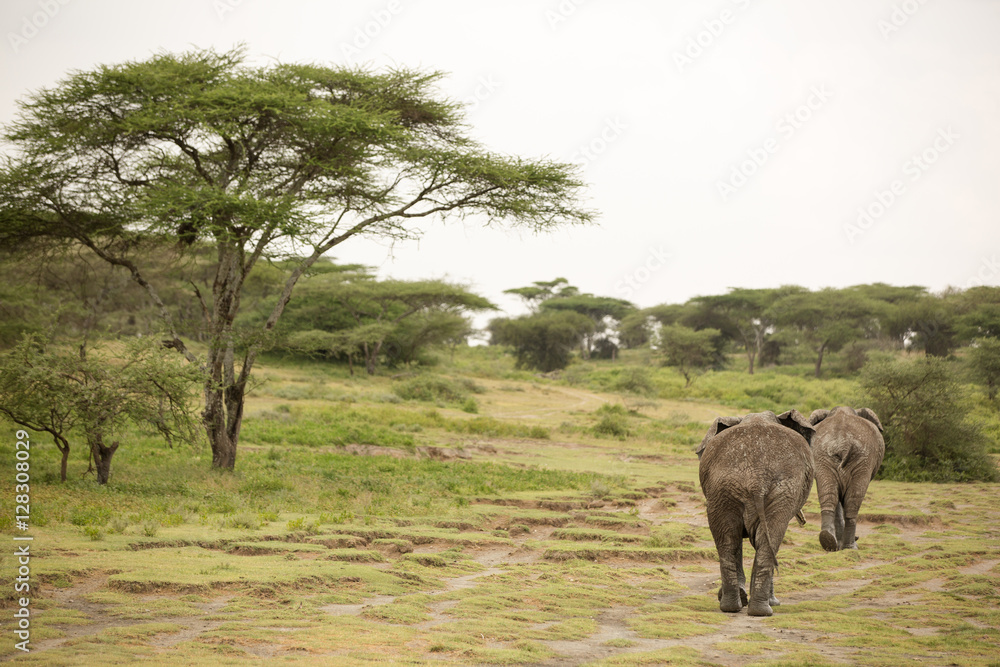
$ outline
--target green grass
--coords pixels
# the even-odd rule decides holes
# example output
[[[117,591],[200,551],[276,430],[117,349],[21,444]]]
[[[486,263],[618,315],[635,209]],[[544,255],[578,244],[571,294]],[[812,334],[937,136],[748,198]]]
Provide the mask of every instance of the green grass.
[[[824,664],[992,664],[1000,650],[996,591],[1000,585],[1000,485],[873,482],[861,512],[858,551],[827,553],[817,544],[819,506],[813,493],[805,508],[808,526],[791,525],[779,553],[776,593],[783,603],[769,619],[719,613],[716,552],[705,519],[693,449],[716,413],[827,407],[848,401],[853,382],[804,378],[807,368],[762,371],[751,377],[737,370],[702,375],[686,391],[674,370],[609,362],[581,363],[554,380],[515,370],[499,350],[483,349],[404,380],[349,375],[337,366],[271,358],[261,370],[268,380],[249,401],[236,471],[212,471],[208,449],[169,447],[154,438],[129,433],[114,460],[110,485],[98,488],[76,443],[66,484],[57,481],[58,459],[50,441],[37,435],[31,457],[32,576],[40,585],[33,604],[33,641],[62,641],[18,660],[38,664],[242,664],[255,660],[344,664],[538,664],[558,660],[567,642],[594,656],[589,665]],[[440,379],[453,383],[466,394],[401,397],[394,387],[433,385]],[[12,536],[13,497],[0,494],[0,532]],[[361,445],[396,456],[350,455],[346,445]],[[0,460],[14,460],[10,439],[0,438]],[[0,572],[14,572],[10,550],[0,555]],[[433,452],[471,452],[467,458],[432,459]],[[474,396],[477,414],[462,411],[464,401]],[[748,572],[754,549],[744,544]],[[12,610],[9,588],[0,603]]]

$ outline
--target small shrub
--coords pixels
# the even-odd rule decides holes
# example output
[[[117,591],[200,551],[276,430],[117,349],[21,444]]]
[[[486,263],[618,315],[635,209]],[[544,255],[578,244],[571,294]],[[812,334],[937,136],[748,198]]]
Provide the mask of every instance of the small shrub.
[[[651,374],[646,368],[634,366],[630,366],[622,369],[612,386],[615,391],[624,392],[645,396],[650,396],[656,394],[656,388],[653,382]]]
[[[623,406],[616,404],[604,404],[594,412],[596,415],[600,415],[600,419],[592,428],[593,433],[599,437],[610,437],[620,439],[626,439],[631,433],[628,421],[628,412]]]
[[[242,513],[229,517],[222,522],[222,527],[235,528],[243,528],[253,530],[257,530],[261,527],[262,523],[257,515],[247,512]]]
[[[149,537],[155,537],[158,532],[159,526],[157,523],[150,521],[145,521],[142,526],[142,532],[144,536]]]
[[[461,410],[467,413],[474,414],[478,413],[478,404],[474,398],[468,397],[461,405]]]
[[[970,403],[944,360],[934,357],[925,357],[910,361],[901,361],[882,355],[866,365],[861,375],[861,384],[871,407],[878,415],[885,429],[886,454],[879,474],[881,478],[902,481],[996,481],[1000,476],[995,465],[987,453],[987,439],[980,428],[969,419]]]
[[[469,396],[470,390],[461,384],[444,378],[433,376],[421,376],[401,383],[394,388],[394,392],[402,399],[438,403],[462,404]]]
[[[85,506],[74,509],[70,517],[70,523],[77,526],[106,526],[111,517],[111,512],[110,508],[103,506]]]
[[[103,540],[105,536],[102,530],[96,526],[85,526],[83,530],[84,534],[89,537],[91,541],[99,541]]]
[[[605,436],[620,439],[624,439],[629,436],[630,432],[627,420],[624,418],[612,415],[604,415],[592,429],[597,436]]]
[[[124,518],[119,516],[112,519],[109,525],[109,531],[113,534],[124,534],[130,523]]]
[[[539,426],[531,426],[528,431],[528,437],[534,439],[543,439],[547,440],[551,438],[550,431],[546,428]]]

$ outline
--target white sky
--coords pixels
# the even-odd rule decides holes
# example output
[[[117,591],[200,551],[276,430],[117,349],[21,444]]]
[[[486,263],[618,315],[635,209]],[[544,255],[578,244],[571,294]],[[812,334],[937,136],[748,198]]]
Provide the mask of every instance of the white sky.
[[[516,315],[521,305],[501,290],[562,276],[586,292],[629,299],[642,307],[740,288],[798,284],[813,288],[874,282],[942,288],[1000,283],[1000,3],[993,0],[720,0],[713,1],[573,0],[528,1],[382,0],[349,3],[300,0],[4,0],[0,7],[0,124],[14,119],[15,102],[29,90],[52,85],[71,70],[209,45],[224,50],[245,41],[251,55],[291,61],[411,66],[448,72],[442,94],[470,102],[469,117],[476,137],[496,152],[585,162],[589,206],[601,212],[598,225],[541,235],[482,229],[471,221],[430,224],[422,240],[388,247],[354,239],[340,247],[335,258],[377,266],[382,276],[463,281]],[[859,209],[869,209],[873,217],[858,224]]]

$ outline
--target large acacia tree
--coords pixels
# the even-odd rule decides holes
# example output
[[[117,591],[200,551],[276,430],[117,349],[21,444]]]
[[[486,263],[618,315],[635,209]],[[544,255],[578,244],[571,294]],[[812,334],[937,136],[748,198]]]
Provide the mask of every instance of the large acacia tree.
[[[327,251],[354,237],[368,235],[404,239],[419,236],[419,221],[436,215],[475,215],[486,224],[507,223],[542,230],[560,224],[590,221],[591,213],[578,204],[582,184],[569,164],[492,154],[467,136],[461,106],[442,97],[435,87],[442,73],[397,69],[384,72],[309,64],[251,64],[242,47],[224,53],[200,50],[74,72],[54,87],[33,92],[20,104],[19,118],[4,130],[8,153],[0,167],[0,247],[21,247],[44,241],[82,246],[108,263],[125,268],[159,308],[169,345],[205,370],[203,422],[213,450],[213,467],[234,468],[248,380],[263,341],[237,342],[233,329],[246,279],[261,262],[276,255],[301,254],[260,332],[264,335],[275,327],[301,275]],[[209,245],[215,253],[212,294],[193,293],[203,311],[208,350],[200,359],[183,341],[154,284],[148,279],[136,250],[152,242]]]

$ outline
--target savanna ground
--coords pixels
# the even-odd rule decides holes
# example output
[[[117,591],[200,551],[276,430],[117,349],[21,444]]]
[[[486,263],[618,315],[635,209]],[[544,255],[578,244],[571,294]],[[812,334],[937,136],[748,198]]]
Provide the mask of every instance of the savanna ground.
[[[700,378],[686,401],[669,381],[651,394],[645,376],[608,364],[573,367],[560,378],[511,371],[508,360],[485,353],[457,359],[434,375],[350,378],[339,367],[274,360],[264,366],[252,396],[235,474],[209,470],[210,453],[137,437],[123,444],[113,462],[111,485],[97,488],[80,450],[73,453],[69,482],[58,483],[55,450],[48,439],[34,435],[31,462],[31,653],[14,649],[13,474],[15,428],[8,424],[0,446],[7,492],[0,501],[4,538],[1,660],[47,664],[241,664],[257,661],[349,665],[396,664],[647,665],[1000,664],[1000,486],[873,483],[861,513],[858,551],[826,553],[819,547],[816,492],[805,507],[807,526],[791,525],[779,555],[776,594],[782,602],[770,619],[724,614],[717,607],[718,566],[704,511],[693,448],[715,416],[765,409],[830,407],[851,400],[850,382],[733,373]],[[747,572],[754,552],[745,545]]]

